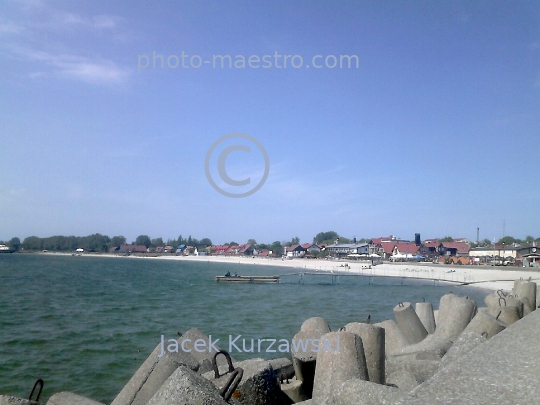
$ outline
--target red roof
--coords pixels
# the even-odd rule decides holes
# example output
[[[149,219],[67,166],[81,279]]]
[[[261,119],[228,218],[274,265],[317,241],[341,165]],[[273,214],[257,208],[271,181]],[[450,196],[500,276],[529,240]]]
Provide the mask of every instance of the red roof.
[[[301,245],[304,249],[306,249],[314,245],[311,243],[305,243]]]
[[[246,245],[241,245],[240,248],[239,253],[243,253],[250,248],[251,244],[244,244]]]
[[[383,248],[383,249],[386,254],[390,254],[393,252],[394,246],[397,244],[394,242],[381,242],[380,244]]]
[[[441,244],[447,249],[456,249],[458,253],[468,253],[470,249],[470,247],[464,242],[442,242]]]
[[[414,254],[418,252],[420,247],[414,243],[397,242],[399,243],[395,243],[395,245],[401,254]]]
[[[387,237],[372,238],[371,240],[373,244],[378,244],[391,242],[395,242],[395,239],[397,239],[393,236],[391,235]]]

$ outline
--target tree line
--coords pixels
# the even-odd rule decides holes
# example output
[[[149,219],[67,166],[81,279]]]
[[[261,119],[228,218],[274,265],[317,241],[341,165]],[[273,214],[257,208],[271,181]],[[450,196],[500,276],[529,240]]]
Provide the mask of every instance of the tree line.
[[[23,250],[28,251],[40,251],[45,250],[67,252],[82,248],[86,251],[107,252],[110,248],[119,246],[127,243],[125,236],[108,236],[97,233],[89,236],[64,236],[60,235],[42,238],[35,236],[26,237],[22,242],[17,236],[7,241],[0,241],[0,244],[4,244],[17,251]],[[176,239],[169,239],[165,241],[160,237],[152,239],[147,235],[140,235],[130,244],[143,245],[147,248],[153,248],[171,246],[175,249],[182,245],[200,247],[213,246],[211,239],[205,238],[198,240],[190,235],[186,238],[181,235]],[[246,242],[258,249],[265,249],[275,252],[282,252],[284,247],[289,247],[300,243],[300,238],[294,237],[289,241],[275,241],[271,243],[257,243],[255,239],[250,239]],[[341,243],[353,243],[351,239],[341,236],[335,231],[319,232],[313,239],[313,243],[327,245],[332,244],[337,240]],[[506,236],[498,240],[497,244],[503,244],[507,245],[540,242],[540,237],[527,236],[524,240],[510,236]],[[485,246],[493,246],[487,238],[479,243],[472,242],[470,247]],[[439,241],[453,241],[452,237],[446,236]],[[356,241],[360,243],[367,243],[370,239],[364,238]],[[239,243],[232,241],[223,245],[239,245]]]
[[[117,247],[128,243],[124,236],[115,236],[111,237],[97,233],[89,236],[65,236],[59,235],[43,238],[35,236],[30,236],[26,238],[21,242],[19,238],[15,237],[6,242],[0,241],[0,244],[4,244],[17,251],[41,251],[46,250],[62,252],[70,252],[82,247],[85,251],[96,252],[107,252],[113,247]],[[212,241],[208,238],[204,238],[200,240],[191,237],[185,238],[181,236],[177,239],[169,239],[165,242],[161,237],[153,239],[146,235],[140,235],[131,243],[137,245],[143,245],[149,248],[153,248],[169,246],[176,248],[181,245],[198,246],[204,245],[208,246],[212,245]]]

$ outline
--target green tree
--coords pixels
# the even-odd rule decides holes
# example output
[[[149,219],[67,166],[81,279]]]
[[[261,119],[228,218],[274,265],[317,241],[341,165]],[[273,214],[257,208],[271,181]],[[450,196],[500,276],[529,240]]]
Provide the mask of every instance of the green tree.
[[[232,241],[231,242],[224,244],[230,246],[235,246],[240,244],[236,243],[238,242]]]
[[[111,242],[110,245],[115,247],[126,244],[126,238],[123,236],[115,236],[111,238]]]
[[[255,239],[248,239],[247,244],[251,244],[254,248],[257,244],[257,243]]]
[[[453,242],[454,240],[453,238],[449,236],[446,236],[442,238],[441,237],[440,242]]]
[[[43,243],[41,239],[42,238],[40,238],[36,236],[29,236],[23,240],[23,244],[22,245],[25,250],[42,250]]]
[[[534,237],[529,235],[530,236],[526,236],[525,241],[525,242],[530,243],[534,241]]]
[[[501,244],[510,245],[514,243],[521,243],[521,240],[515,238],[511,236],[506,236],[502,238],[496,243]]]
[[[337,232],[333,231],[328,231],[326,232],[321,232],[316,235],[313,239],[313,243],[317,244],[328,243],[333,243],[339,236]]]
[[[138,245],[143,245],[147,248],[149,248],[151,245],[151,240],[149,236],[147,235],[139,235],[136,239],[135,244]]]
[[[160,237],[156,238],[151,240],[151,246],[154,247],[161,247],[165,246],[162,238]]]
[[[270,251],[278,257],[282,255],[283,253],[283,247],[280,241],[274,241],[269,248]]]
[[[200,245],[211,246],[213,245],[211,240],[208,238],[205,238],[201,239],[199,243]]]
[[[18,251],[20,249],[21,243],[20,239],[17,237],[13,237],[7,244],[10,248],[16,250],[14,251]]]

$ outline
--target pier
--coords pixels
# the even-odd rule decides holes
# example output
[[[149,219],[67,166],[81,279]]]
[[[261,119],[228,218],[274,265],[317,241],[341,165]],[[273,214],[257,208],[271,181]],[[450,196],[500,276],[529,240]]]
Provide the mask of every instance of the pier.
[[[280,283],[280,276],[216,276],[215,279],[216,282],[221,282],[242,283]]]
[[[464,285],[474,283],[471,281],[467,282],[454,279],[435,279],[428,277],[422,277],[418,275],[405,275],[395,276],[380,274],[358,273],[333,272],[317,271],[302,271],[279,275],[265,276],[261,275],[235,276],[215,276],[215,282],[240,283],[256,283],[260,284],[265,283],[291,283],[291,278],[297,277],[298,279],[293,282],[305,283],[307,277],[315,276],[319,278],[324,277],[329,278],[328,284],[339,284],[340,278],[365,278],[369,285],[375,284],[374,281],[375,278],[389,279],[394,279],[403,286],[405,280],[413,279],[418,280],[430,281],[437,285],[439,282],[459,284]]]

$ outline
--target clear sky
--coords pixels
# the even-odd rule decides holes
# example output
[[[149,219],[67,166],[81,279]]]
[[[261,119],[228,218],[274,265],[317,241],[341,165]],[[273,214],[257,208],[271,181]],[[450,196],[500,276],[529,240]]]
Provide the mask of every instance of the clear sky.
[[[499,238],[505,235],[540,237],[540,191],[538,179],[540,158],[540,3],[532,1],[370,1],[177,1],[13,1],[0,4],[0,238],[90,234],[125,235],[131,242],[139,233],[166,239],[180,236],[210,237],[214,243],[287,240],[296,235],[305,243],[319,232],[333,230],[346,237],[376,237],[391,234],[410,240],[417,231],[425,238],[449,235],[476,239],[476,228],[480,226],[480,238]],[[215,191],[205,175],[205,158],[210,147],[221,137],[235,133],[246,134],[257,139],[269,155],[269,177],[260,189],[246,198],[229,198]],[[252,179],[248,189],[262,178],[264,159],[252,143],[250,151],[233,150],[225,161],[226,174],[233,180]],[[246,67],[213,66],[214,55],[231,55],[232,62],[246,60]],[[208,163],[218,186],[234,190],[217,177],[219,147]],[[356,55],[359,65],[339,67],[340,55]],[[285,68],[283,55],[290,55]]]

